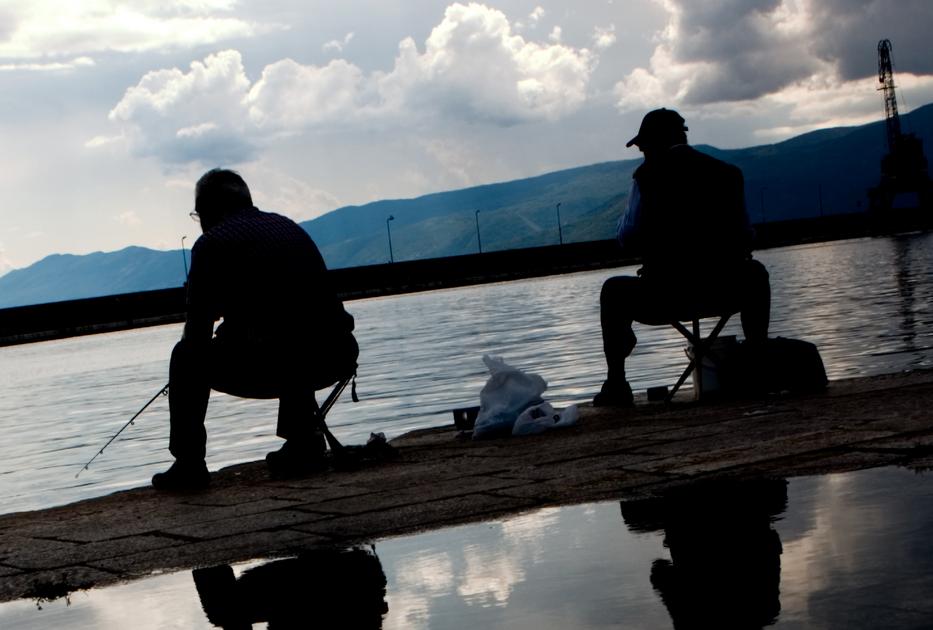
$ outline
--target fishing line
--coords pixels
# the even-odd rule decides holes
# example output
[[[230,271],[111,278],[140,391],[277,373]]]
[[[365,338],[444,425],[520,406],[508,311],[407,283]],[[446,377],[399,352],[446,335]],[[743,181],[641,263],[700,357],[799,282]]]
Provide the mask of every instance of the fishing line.
[[[88,470],[90,465],[99,455],[103,454],[104,450],[127,428],[134,423],[134,422],[160,395],[168,395],[169,383],[166,383],[164,387],[159,390],[128,422],[124,424],[90,460],[75,474],[76,479],[83,471]],[[182,250],[186,281],[187,283],[189,272],[184,242],[187,237],[184,235],[181,239]]]

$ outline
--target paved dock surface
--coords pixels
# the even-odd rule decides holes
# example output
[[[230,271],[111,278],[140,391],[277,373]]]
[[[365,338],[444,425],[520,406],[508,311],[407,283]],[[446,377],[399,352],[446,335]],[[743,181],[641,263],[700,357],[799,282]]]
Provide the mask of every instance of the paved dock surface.
[[[459,438],[453,426],[414,432],[392,441],[400,457],[349,471],[328,471],[289,481],[270,480],[262,461],[234,466],[215,473],[210,490],[186,495],[161,494],[149,488],[134,489],[57,508],[0,516],[0,602],[24,597],[55,598],[69,592],[141,577],[150,573],[294,554],[311,548],[355,543],[455,524],[492,519],[545,506],[641,497],[693,482],[718,478],[786,477],[894,465],[923,469],[933,468],[933,370],[835,382],[823,394],[747,401],[659,404],[642,403],[630,410],[582,408],[578,426],[537,436],[480,441]]]

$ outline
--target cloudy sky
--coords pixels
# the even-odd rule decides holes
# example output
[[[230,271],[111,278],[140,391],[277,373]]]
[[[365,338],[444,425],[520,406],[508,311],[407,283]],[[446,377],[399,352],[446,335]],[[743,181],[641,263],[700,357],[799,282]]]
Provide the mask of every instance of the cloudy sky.
[[[169,249],[192,243],[199,230],[189,219],[194,181],[205,169],[220,165],[239,169],[250,183],[258,204],[304,221],[341,206],[525,177],[556,169],[640,155],[624,147],[646,109],[676,106],[687,117],[691,141],[732,148],[773,142],[817,127],[864,123],[881,117],[882,101],[876,90],[876,44],[882,38],[892,39],[902,111],[933,101],[933,55],[927,42],[933,25],[933,4],[928,0],[492,0],[484,3],[449,3],[433,0],[139,0],[0,0],[0,186],[5,198],[0,214],[0,273],[28,265],[49,254],[116,250],[130,244]]]

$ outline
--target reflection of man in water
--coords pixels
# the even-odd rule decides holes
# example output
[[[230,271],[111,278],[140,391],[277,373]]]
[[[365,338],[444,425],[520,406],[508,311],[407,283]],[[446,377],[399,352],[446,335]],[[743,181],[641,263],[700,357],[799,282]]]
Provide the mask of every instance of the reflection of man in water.
[[[302,228],[286,217],[261,211],[254,207],[249,189],[241,177],[232,171],[216,169],[207,172],[196,184],[194,217],[200,221],[203,233],[193,247],[187,294],[187,313],[183,338],[174,348],[171,359],[169,397],[171,433],[169,449],[176,461],[168,471],[154,475],[152,482],[157,489],[176,490],[204,488],[210,481],[205,461],[206,433],[204,424],[210,389],[246,398],[279,398],[277,435],[286,439],[284,447],[266,457],[274,472],[300,472],[320,461],[327,446],[312,419],[317,409],[314,392],[355,373],[358,350],[352,333],[354,320],[344,309],[327,279],[325,264],[315,244]],[[213,324],[223,318],[216,331]]]
[[[709,483],[681,489],[661,498],[621,503],[622,516],[630,530],[637,532],[665,531],[664,545],[670,550],[671,560],[656,559],[651,566],[651,582],[667,608],[677,630],[717,628],[738,629],[761,628],[774,622],[780,612],[780,558],[782,547],[778,533],[772,528],[772,520],[787,508],[787,482],[781,479],[743,482]]]
[[[636,169],[628,208],[619,222],[619,240],[627,253],[641,256],[643,265],[636,277],[618,276],[605,281],[600,298],[602,331],[608,374],[601,390],[594,400],[594,406],[629,406],[634,400],[625,372],[625,361],[637,344],[632,327],[633,321],[655,325],[706,315],[740,311],[745,337],[752,342],[767,338],[770,307],[770,287],[765,267],[751,258],[751,233],[745,207],[743,175],[739,169],[689,147],[683,118],[673,110],[659,109],[645,115],[638,133],[626,146],[637,145],[644,155],[644,163]]]
[[[302,553],[295,557],[272,562],[248,569],[237,578],[229,565],[195,569],[193,576],[203,609],[212,625],[229,629],[252,628],[255,623],[267,622],[270,630],[317,628],[343,628],[357,630],[377,629],[382,627],[382,619],[388,609],[385,599],[387,581],[376,553],[359,547],[346,550],[318,550]]]

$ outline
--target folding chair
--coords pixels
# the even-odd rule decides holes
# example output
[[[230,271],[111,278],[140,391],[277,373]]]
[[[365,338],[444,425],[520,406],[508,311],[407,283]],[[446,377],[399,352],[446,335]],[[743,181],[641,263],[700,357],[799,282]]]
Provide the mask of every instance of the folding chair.
[[[714,317],[718,315],[694,315],[692,319],[692,332],[677,319],[669,323],[684,336],[691,345],[693,350],[691,359],[680,377],[667,396],[665,402],[670,403],[676,393],[683,384],[690,373],[696,367],[695,373],[696,389],[698,396],[702,391],[702,367],[704,358],[708,358],[715,362],[716,360],[715,354],[711,350],[713,344],[731,317],[735,313],[729,312],[719,316],[719,320],[707,337],[702,337],[700,330],[700,318]]]
[[[370,438],[365,445],[342,445],[330,431],[325,422],[326,415],[348,384],[352,381],[351,393],[353,402],[359,402],[355,387],[355,374],[338,381],[316,414],[318,428],[322,431],[333,456],[333,463],[336,469],[350,470],[355,469],[363,463],[368,462],[393,459],[398,456],[396,451],[386,440],[383,434],[371,434]]]
[[[355,385],[355,373],[338,381],[333,388],[330,393],[315,414],[315,417],[318,427],[324,435],[328,445],[335,454],[341,453],[344,449],[344,447],[331,432],[328,427],[325,420],[327,414],[349,383],[353,382],[351,389],[352,401],[358,402]]]

